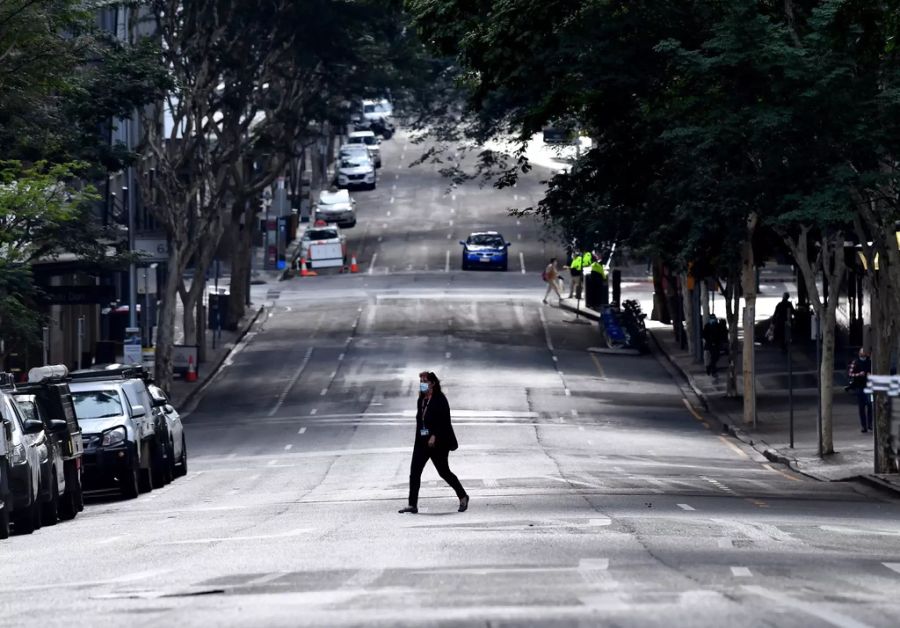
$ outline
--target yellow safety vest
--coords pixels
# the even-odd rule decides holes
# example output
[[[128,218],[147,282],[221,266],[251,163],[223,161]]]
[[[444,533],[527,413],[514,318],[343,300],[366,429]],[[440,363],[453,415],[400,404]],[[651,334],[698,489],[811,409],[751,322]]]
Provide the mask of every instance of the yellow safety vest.
[[[602,279],[606,279],[607,274],[604,265],[600,261],[596,261],[591,264],[592,273],[598,273]]]
[[[592,262],[592,256],[590,252],[585,252],[582,257],[581,267],[583,268],[586,267],[590,266]]]
[[[577,256],[571,261],[570,268],[577,271],[582,269],[582,256]]]

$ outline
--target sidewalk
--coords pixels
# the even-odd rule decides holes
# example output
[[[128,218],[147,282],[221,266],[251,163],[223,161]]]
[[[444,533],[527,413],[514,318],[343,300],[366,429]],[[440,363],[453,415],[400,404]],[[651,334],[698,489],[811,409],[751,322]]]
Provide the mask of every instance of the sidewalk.
[[[261,270],[263,255],[261,249],[257,248],[254,251],[254,269],[251,282],[251,303],[234,331],[222,329],[213,349],[213,330],[206,329],[207,348],[205,361],[199,365],[197,382],[189,383],[180,378],[173,379],[169,394],[173,405],[183,414],[189,411],[195,399],[215,375],[234,348],[245,336],[264,312],[268,293],[282,278],[284,270]],[[182,325],[182,313],[180,301],[176,314],[176,334]],[[288,248],[287,255],[293,256],[295,248],[299,247],[299,240],[295,240]],[[230,276],[224,276],[219,281],[219,287],[228,287],[230,283]]]
[[[794,449],[790,447],[789,431],[790,413],[787,358],[778,347],[756,345],[757,396],[757,427],[743,424],[742,398],[727,398],[725,387],[727,359],[724,355],[719,359],[719,377],[708,376],[702,363],[680,347],[670,326],[648,321],[648,330],[657,349],[682,375],[713,418],[721,424],[722,431],[728,431],[773,461],[785,464],[794,470],[821,481],[862,480],[874,485],[900,492],[900,475],[873,475],[873,433],[860,433],[856,397],[843,391],[843,355],[835,355],[836,375],[833,402],[833,440],[836,453],[824,458],[818,458],[816,433],[817,398],[814,346],[796,345],[792,348],[793,380]],[[581,306],[580,315],[599,321],[599,313]],[[565,298],[559,307],[575,313],[575,302]],[[742,376],[738,372],[738,391],[742,385]]]

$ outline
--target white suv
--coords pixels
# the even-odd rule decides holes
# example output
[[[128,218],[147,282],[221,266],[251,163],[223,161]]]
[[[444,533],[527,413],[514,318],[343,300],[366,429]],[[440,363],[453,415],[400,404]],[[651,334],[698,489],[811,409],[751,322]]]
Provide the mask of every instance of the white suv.
[[[338,168],[337,175],[337,185],[341,188],[362,188],[375,189],[377,183],[375,167],[368,155],[362,154],[349,154],[341,157]]]
[[[374,162],[376,168],[381,168],[380,140],[372,130],[367,131],[357,131],[349,134],[347,144],[361,144],[366,146]]]

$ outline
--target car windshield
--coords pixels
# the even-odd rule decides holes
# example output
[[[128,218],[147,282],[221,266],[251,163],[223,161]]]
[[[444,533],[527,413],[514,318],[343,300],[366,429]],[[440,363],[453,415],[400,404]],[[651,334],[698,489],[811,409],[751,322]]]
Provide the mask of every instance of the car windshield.
[[[37,414],[33,401],[22,399],[17,399],[17,405],[23,420],[40,420],[40,418]]]
[[[88,392],[72,392],[76,414],[79,419],[87,419],[106,418],[120,416],[124,414],[123,408],[118,395],[115,391],[90,391]]]
[[[497,248],[503,247],[505,243],[501,237],[497,235],[487,234],[475,234],[468,237],[467,244],[480,246],[499,247]]]
[[[366,104],[368,105],[364,105],[364,112],[367,113],[372,113],[380,109],[373,104]]]
[[[341,163],[341,167],[346,168],[353,168],[368,165],[368,158],[362,155],[348,155],[343,158]]]
[[[339,190],[334,192],[323,191],[320,193],[319,204],[324,205],[345,204],[350,202],[349,193],[345,190]]]
[[[309,240],[316,241],[332,239],[338,238],[337,231],[333,229],[318,229],[314,230],[311,230],[307,232],[309,236]]]

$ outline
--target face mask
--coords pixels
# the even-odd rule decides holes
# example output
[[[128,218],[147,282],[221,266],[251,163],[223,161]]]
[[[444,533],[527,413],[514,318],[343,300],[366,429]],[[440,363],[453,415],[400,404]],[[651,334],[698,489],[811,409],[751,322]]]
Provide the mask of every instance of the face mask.
[[[429,384],[426,382],[420,382],[420,392],[425,393],[427,393],[429,389]]]

